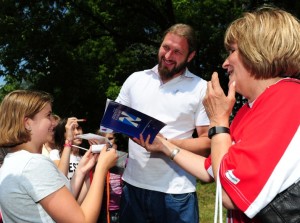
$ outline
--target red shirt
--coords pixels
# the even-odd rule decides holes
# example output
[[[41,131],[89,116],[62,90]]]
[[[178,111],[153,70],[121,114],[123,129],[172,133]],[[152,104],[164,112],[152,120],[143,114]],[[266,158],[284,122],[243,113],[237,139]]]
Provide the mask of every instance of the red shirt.
[[[275,197],[279,193],[287,188],[300,178],[300,131],[299,127],[300,121],[300,82],[289,78],[282,80],[266,89],[255,101],[251,107],[247,104],[240,109],[230,127],[233,144],[229,149],[228,153],[224,156],[220,166],[220,179],[222,186],[241,212],[237,211],[231,212],[233,221],[228,222],[258,222],[253,217]],[[208,169],[211,161],[209,157],[206,161],[206,167]],[[242,213],[247,214],[248,218]]]

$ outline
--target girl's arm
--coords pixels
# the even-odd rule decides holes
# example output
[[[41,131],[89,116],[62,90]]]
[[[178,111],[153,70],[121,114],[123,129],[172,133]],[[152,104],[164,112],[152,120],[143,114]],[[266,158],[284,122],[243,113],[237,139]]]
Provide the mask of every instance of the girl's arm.
[[[77,202],[82,203],[83,198],[86,196],[88,189],[87,181],[89,180],[89,172],[95,165],[97,161],[99,154],[93,154],[90,148],[84,155],[80,161],[70,182],[71,182],[72,191],[74,195],[75,198],[79,198],[81,199]]]
[[[81,189],[78,196],[77,201],[80,204],[82,204],[83,201],[86,196],[90,186],[90,178],[88,173],[85,178]]]
[[[55,221],[65,223],[63,222],[85,223],[96,222],[100,212],[102,201],[105,182],[107,172],[111,167],[115,165],[117,158],[117,154],[114,148],[107,152],[104,148],[99,156],[97,166],[96,164],[95,172],[91,186],[81,206],[77,203],[72,194],[65,186],[44,198],[39,202],[46,211],[53,219]]]
[[[60,160],[59,160],[55,162],[58,167],[59,170],[66,176],[68,176],[69,167],[71,150],[72,146],[73,138],[74,138],[73,131],[75,127],[78,123],[77,122],[77,118],[73,117],[70,118],[69,117],[65,126],[66,131],[65,132],[65,142],[63,146],[61,155]]]

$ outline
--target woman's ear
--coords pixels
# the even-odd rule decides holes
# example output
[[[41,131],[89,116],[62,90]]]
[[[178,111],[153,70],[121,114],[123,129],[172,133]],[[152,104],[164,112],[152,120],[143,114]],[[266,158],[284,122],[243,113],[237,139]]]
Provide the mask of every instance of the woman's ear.
[[[30,124],[30,118],[26,117],[24,119],[24,125],[26,129],[26,130],[31,131],[32,130]]]

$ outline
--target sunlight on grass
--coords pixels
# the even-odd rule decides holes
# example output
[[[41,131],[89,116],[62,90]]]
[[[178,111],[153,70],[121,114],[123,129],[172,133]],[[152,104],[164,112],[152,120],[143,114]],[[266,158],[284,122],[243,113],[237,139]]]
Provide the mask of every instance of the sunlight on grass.
[[[215,183],[205,184],[198,181],[197,186],[197,191],[198,201],[200,212],[200,222],[203,223],[213,223],[214,221],[214,216],[215,196],[215,191],[216,187]],[[224,212],[223,218],[223,222],[225,222],[226,210],[223,209],[223,214]]]

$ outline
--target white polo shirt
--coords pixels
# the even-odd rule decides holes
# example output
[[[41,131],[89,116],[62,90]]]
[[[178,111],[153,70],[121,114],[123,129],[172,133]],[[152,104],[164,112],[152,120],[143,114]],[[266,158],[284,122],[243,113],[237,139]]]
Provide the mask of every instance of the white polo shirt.
[[[207,82],[199,77],[186,70],[184,74],[171,80],[164,85],[159,77],[157,65],[153,69],[133,73],[125,82],[116,101],[133,108],[164,122],[167,125],[159,132],[168,138],[176,138],[180,139],[191,138],[196,126],[204,126],[209,125],[209,120],[206,114],[202,101],[205,95],[207,86]],[[192,192],[196,191],[196,179],[170,160],[167,156],[159,153],[149,153],[142,147],[130,140],[129,143],[129,160],[122,178],[130,184],[137,187],[167,193],[172,193],[176,194]]]

